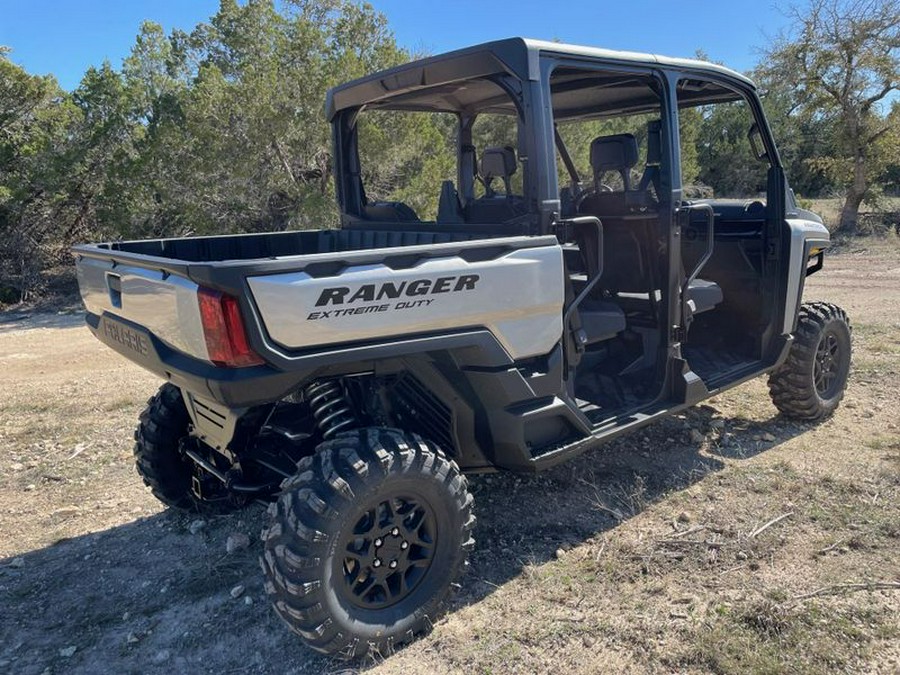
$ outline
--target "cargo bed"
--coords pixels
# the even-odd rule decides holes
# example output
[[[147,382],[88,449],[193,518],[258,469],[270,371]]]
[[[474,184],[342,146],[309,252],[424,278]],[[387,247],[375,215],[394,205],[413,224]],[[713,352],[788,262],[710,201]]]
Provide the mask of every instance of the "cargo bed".
[[[431,348],[437,340],[459,340],[462,335],[510,361],[546,354],[556,345],[562,332],[563,278],[562,251],[555,237],[503,236],[500,228],[414,230],[388,226],[383,229],[344,229],[100,243],[75,247],[78,278],[90,325],[100,339],[141,365],[176,381],[190,371],[217,382],[244,377],[218,366],[210,344],[208,317],[203,314],[204,301],[235,303],[249,348],[265,362],[248,370],[267,367],[284,372],[362,356]],[[243,387],[243,397],[255,399],[258,395]],[[233,401],[233,395],[215,395]]]
[[[416,223],[417,228],[385,225],[377,229],[371,227],[277,232],[178,238],[152,239],[104,243],[75,247],[77,253],[97,253],[103,251],[118,254],[134,254],[183,262],[209,262],[266,259],[325,253],[426,245],[496,238],[519,234],[509,228],[466,226],[455,226],[451,229],[435,226],[431,229],[423,230],[424,223]]]

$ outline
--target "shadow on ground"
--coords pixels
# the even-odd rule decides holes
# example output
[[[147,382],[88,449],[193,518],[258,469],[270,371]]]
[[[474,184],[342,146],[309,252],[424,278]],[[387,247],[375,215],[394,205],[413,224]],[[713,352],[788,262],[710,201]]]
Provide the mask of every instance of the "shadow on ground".
[[[71,539],[0,562],[0,671],[32,674],[64,672],[105,673],[237,672],[317,673],[347,667],[310,652],[278,621],[265,600],[257,556],[262,545],[255,537],[263,522],[264,509],[256,504],[239,514],[210,519],[201,530],[191,533],[192,515],[167,511],[114,528]],[[477,509],[476,547],[462,591],[453,600],[449,611],[478,602],[521,572],[524,565],[549,561],[558,549],[573,546],[610,529],[652,504],[724,467],[718,456],[739,458],[751,456],[804,431],[805,427],[772,419],[762,425],[739,418],[714,421],[711,408],[703,406],[678,417],[668,419],[538,476],[502,474],[470,478]],[[225,542],[231,532],[248,532],[253,540],[249,549],[226,555]],[[695,433],[707,433],[708,452],[700,452]],[[235,599],[230,591],[240,584],[244,589]]]
[[[85,312],[80,310],[67,310],[55,313],[19,311],[0,311],[0,334],[6,333],[44,328],[66,328],[85,325]]]

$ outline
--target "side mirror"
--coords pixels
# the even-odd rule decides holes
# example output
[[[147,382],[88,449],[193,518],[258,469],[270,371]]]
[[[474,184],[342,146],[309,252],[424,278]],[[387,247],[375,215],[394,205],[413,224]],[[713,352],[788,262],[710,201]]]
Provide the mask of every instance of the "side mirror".
[[[747,135],[749,141],[754,155],[758,161],[768,161],[768,156],[758,124],[754,122],[750,128]]]

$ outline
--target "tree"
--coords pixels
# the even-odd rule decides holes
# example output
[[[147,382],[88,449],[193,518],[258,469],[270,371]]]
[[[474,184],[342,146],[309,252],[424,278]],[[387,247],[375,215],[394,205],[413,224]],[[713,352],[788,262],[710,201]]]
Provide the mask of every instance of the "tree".
[[[383,15],[355,0],[222,0],[215,15],[189,33],[174,31],[167,35],[157,23],[145,22],[120,70],[107,63],[90,69],[72,94],[61,91],[53,77],[34,77],[8,59],[8,49],[0,47],[0,302],[24,299],[41,284],[44,271],[68,259],[68,246],[86,240],[176,236],[328,226],[337,223],[331,176],[331,133],[322,109],[326,90],[346,80],[408,60],[411,55],[397,46]],[[445,161],[427,153],[427,145],[441,141],[431,121],[395,121],[389,142],[374,145],[363,158],[375,182],[396,187],[404,196],[417,197],[416,184],[425,177],[446,174]],[[433,210],[436,194],[420,206]]]
[[[900,101],[895,101],[888,119],[890,123],[891,129],[883,138],[884,152],[886,159],[885,166],[880,179],[883,188],[895,195],[900,195]],[[900,223],[898,223],[898,233],[900,233]]]
[[[167,37],[158,25],[146,22],[123,69],[127,88],[146,129],[130,173],[130,197],[133,208],[129,218],[120,220],[120,228],[130,223],[128,236],[162,236],[330,226],[338,221],[331,183],[331,134],[322,110],[326,90],[345,80],[404,61],[409,56],[397,47],[384,18],[369,7],[344,0],[301,0],[279,3],[269,0],[222,0],[218,12],[187,35],[176,31]],[[370,166],[390,168],[391,162],[370,161]],[[409,139],[410,129],[404,128],[399,135]]]
[[[755,159],[747,134],[753,123],[752,112],[744,100],[705,105],[696,109],[700,115],[695,149],[699,183],[712,189],[716,198],[747,198],[765,191],[766,175],[766,165]],[[682,149],[687,145],[682,141]]]
[[[793,89],[797,114],[809,119],[834,122],[835,134],[834,155],[820,158],[819,167],[832,175],[846,191],[839,228],[850,233],[856,232],[860,205],[872,192],[874,179],[883,168],[883,138],[891,129],[891,122],[882,109],[883,104],[900,86],[900,4],[895,0],[813,0],[808,7],[793,7],[788,11],[793,23],[789,33],[777,39],[765,55],[762,69],[769,80],[776,80]]]
[[[40,273],[48,266],[58,262],[65,254],[57,235],[60,224],[71,220],[73,211],[69,198],[69,175],[65,158],[66,148],[81,119],[80,112],[69,97],[62,92],[53,76],[31,76],[7,58],[7,49],[0,49],[0,302],[27,300],[40,284]]]

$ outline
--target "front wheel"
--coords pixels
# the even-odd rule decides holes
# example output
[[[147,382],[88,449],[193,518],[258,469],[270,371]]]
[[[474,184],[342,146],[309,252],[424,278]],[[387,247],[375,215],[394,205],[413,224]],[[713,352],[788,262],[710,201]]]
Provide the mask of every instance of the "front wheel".
[[[848,318],[844,310],[835,305],[819,302],[801,305],[795,338],[786,361],[769,376],[770,396],[780,412],[792,418],[804,420],[819,420],[832,414],[843,398],[851,364],[851,330]]]
[[[261,536],[265,544],[261,564],[266,577],[266,588],[277,614],[315,650],[350,658],[376,653],[385,655],[430,627],[465,565],[467,554],[473,545],[471,533],[475,521],[467,482],[456,464],[432,444],[415,435],[392,429],[369,428],[345,433],[320,445],[313,456],[300,460],[297,474],[283,483],[280,498],[269,507],[270,523]]]

